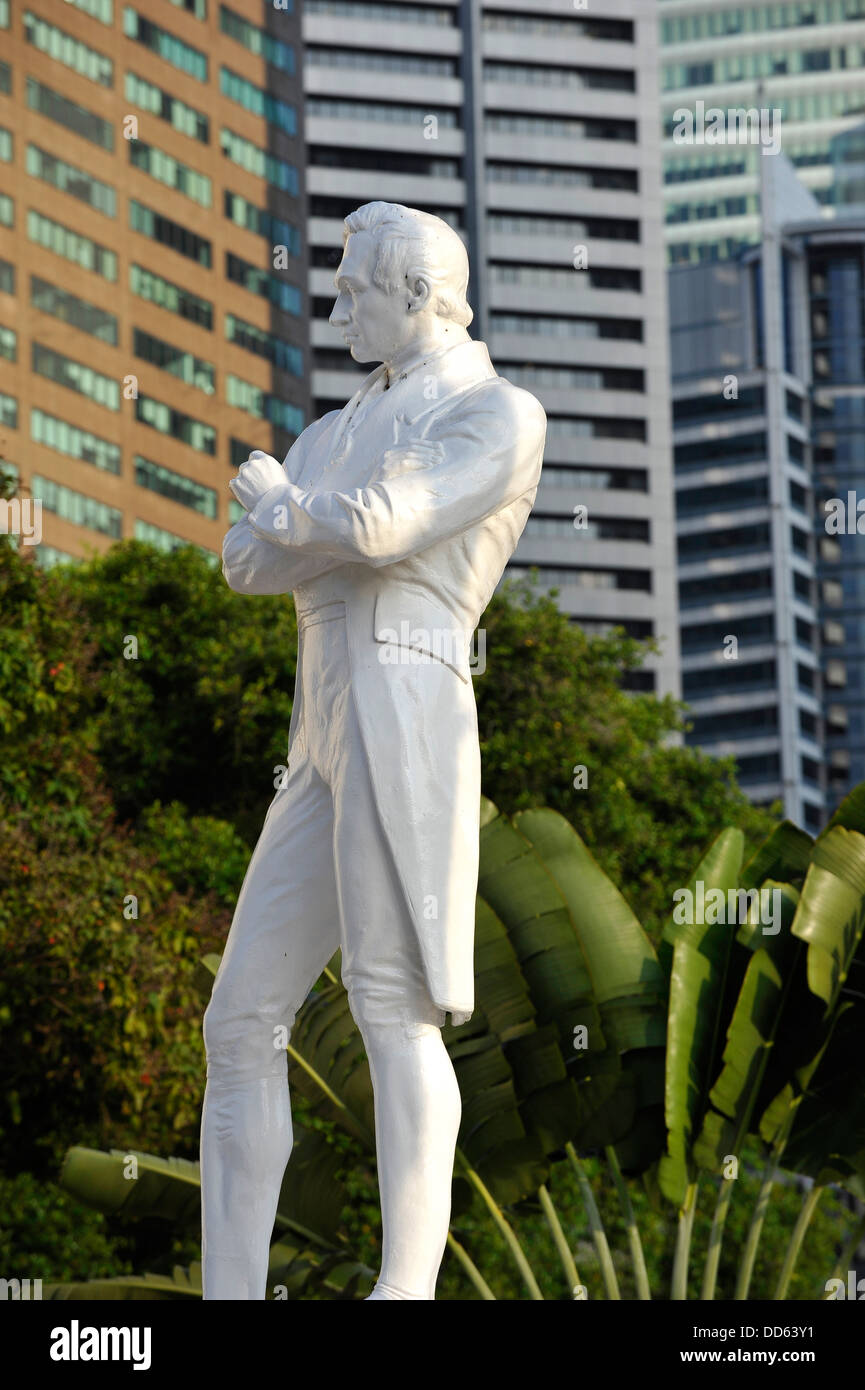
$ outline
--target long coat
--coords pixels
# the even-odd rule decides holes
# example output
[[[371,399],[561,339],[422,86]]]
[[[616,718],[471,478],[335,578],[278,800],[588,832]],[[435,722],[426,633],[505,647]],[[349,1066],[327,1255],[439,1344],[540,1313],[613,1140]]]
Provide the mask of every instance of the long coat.
[[[417,937],[432,1001],[463,1023],[474,1009],[473,947],[479,840],[480,764],[476,708],[468,658],[472,636],[518,540],[537,494],[546,430],[546,415],[536,398],[496,375],[484,344],[468,340],[416,366],[372,404],[353,432],[348,427],[355,409],[384,373],[384,365],[371,373],[342,411],[331,412],[304,431],[283,462],[286,477],[226,534],[222,571],[232,590],[249,594],[293,592],[299,601],[322,593],[321,578],[345,599],[352,688],[378,808]],[[301,677],[298,669],[288,752],[302,727]],[[401,454],[419,439],[432,446],[421,463]]]

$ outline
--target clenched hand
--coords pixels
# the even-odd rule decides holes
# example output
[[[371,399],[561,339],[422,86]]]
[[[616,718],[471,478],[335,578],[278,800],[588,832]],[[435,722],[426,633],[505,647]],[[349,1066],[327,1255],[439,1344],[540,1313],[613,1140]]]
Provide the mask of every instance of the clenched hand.
[[[261,498],[275,486],[286,481],[285,471],[275,458],[259,450],[253,450],[248,459],[240,466],[237,476],[229,482],[229,486],[235,498],[247,511],[252,510]]]

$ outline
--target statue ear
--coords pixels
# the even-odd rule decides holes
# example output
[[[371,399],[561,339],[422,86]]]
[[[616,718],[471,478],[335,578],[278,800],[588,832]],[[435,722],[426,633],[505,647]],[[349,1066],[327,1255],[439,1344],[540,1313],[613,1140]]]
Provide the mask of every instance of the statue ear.
[[[409,280],[408,291],[408,312],[417,312],[429,306],[432,295],[432,286],[428,278],[422,274],[416,274]]]

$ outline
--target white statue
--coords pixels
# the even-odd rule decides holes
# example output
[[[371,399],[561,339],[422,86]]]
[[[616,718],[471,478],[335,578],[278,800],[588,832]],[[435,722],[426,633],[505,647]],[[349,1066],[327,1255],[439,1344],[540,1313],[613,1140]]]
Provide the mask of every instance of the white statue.
[[[458,1086],[440,1031],[448,1013],[460,1025],[474,1010],[473,943],[479,843],[480,755],[469,656],[472,635],[518,541],[536,495],[547,421],[536,398],[495,375],[485,344],[469,339],[468,260],[460,237],[441,219],[397,205],[372,201],[347,217],[331,322],[342,330],[357,362],[379,362],[343,410],[330,412],[305,430],[282,464],[255,450],[230,485],[248,514],[226,533],[222,571],[233,590],[250,595],[293,592],[298,618],[299,654],[286,775],[272,802],[245,879],[204,1023],[207,1075],[201,1139],[204,1299],[262,1300],[278,1195],[292,1143],[285,1033],[328,960],[341,947],[342,977],[372,1070],[384,1259],[371,1300],[432,1299],[449,1226],[452,1168],[462,1106]]]

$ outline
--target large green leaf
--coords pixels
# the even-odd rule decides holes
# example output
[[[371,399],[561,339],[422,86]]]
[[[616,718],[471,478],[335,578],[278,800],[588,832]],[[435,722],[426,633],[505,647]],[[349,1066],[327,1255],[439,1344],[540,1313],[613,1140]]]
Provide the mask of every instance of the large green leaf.
[[[571,929],[578,942],[591,984],[593,1002],[597,1004],[605,1043],[593,1079],[598,1093],[605,1086],[609,1093],[572,1138],[590,1149],[616,1143],[623,1168],[642,1169],[654,1162],[663,1147],[663,1056],[666,1038],[666,1004],[667,982],[651,943],[634,913],[569,823],[557,813],[545,809],[523,812],[515,818],[515,827],[530,843],[566,906]],[[565,1050],[573,1043],[573,1030],[560,1039]]]
[[[865,922],[865,836],[836,824],[818,837],[791,929],[793,937],[807,944],[806,973],[808,992],[795,1016],[785,1019],[777,1037],[775,1054],[769,1066],[759,1105],[762,1110],[759,1125],[761,1136],[770,1144],[797,1135],[799,1112],[827,1053],[839,1018],[839,1006],[848,976],[863,971],[863,926]],[[859,803],[855,802],[847,808],[851,815]]]
[[[834,1005],[857,951],[865,925],[865,835],[838,825],[821,836],[815,846],[792,931],[808,944],[808,983],[813,992],[823,1000],[828,1010]]]
[[[196,1263],[185,1269],[176,1265],[170,1275],[149,1273],[141,1276],[130,1275],[64,1284],[48,1284],[43,1287],[43,1298],[53,1300],[90,1301],[169,1301],[187,1299],[200,1300],[202,1296],[201,1265]]]
[[[784,1165],[809,1175],[819,1184],[840,1183],[862,1199],[865,1180],[865,1094],[862,1059],[865,1054],[865,1009],[860,1002],[841,1004],[835,1028],[798,1109],[784,1155]]]
[[[776,1057],[787,1066],[790,1077],[795,1067],[795,1059],[775,1047],[784,1016],[791,1023],[800,1023],[808,1000],[802,946],[789,932],[799,898],[794,887],[769,881],[762,886],[782,892],[782,917],[777,934],[757,936],[763,942],[751,955],[727,1031],[721,1071],[710,1092],[710,1106],[705,1112],[701,1129],[693,1147],[694,1160],[702,1167],[720,1173],[728,1155],[740,1155],[744,1140],[751,1128],[771,1057]]]
[[[661,1160],[658,1172],[659,1185],[667,1198],[680,1205],[694,1176],[694,1165],[691,1147],[700,1129],[720,1056],[720,1046],[733,1006],[726,1013],[730,992],[728,977],[735,935],[726,922],[677,924],[670,919],[664,936],[673,946],[668,1021],[665,1109],[668,1136],[666,1153]],[[705,893],[718,888],[725,893],[738,886],[744,839],[741,830],[727,829],[721,833],[700,862],[688,887],[695,895],[698,882],[703,882]]]
[[[809,866],[813,842],[812,837],[789,820],[785,820],[776,826],[743,868],[740,880],[742,887],[748,889],[761,886],[768,879],[800,886]]]
[[[77,1146],[67,1151],[60,1173],[59,1185],[89,1206],[108,1214],[121,1214],[129,1219],[156,1215],[179,1226],[195,1225],[200,1219],[200,1181],[198,1164],[181,1158],[163,1158],[131,1150],[105,1152]]]

